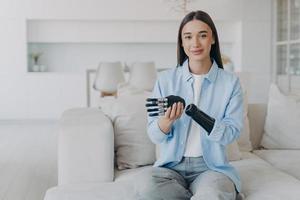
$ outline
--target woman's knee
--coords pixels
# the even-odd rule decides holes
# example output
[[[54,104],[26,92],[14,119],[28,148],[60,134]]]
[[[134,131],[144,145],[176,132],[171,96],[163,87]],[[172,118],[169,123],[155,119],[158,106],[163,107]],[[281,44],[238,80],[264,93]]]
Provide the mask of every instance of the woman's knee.
[[[190,188],[194,195],[191,200],[209,199],[223,200],[234,200],[236,197],[236,193],[235,186],[233,182],[230,178],[223,174],[218,172],[211,171],[207,171],[207,172],[203,174],[196,178],[196,180],[191,184]]]
[[[176,174],[174,174],[170,171],[166,170],[159,171],[155,170],[149,175],[149,173],[146,177],[145,174],[142,179],[141,177],[138,183],[138,198],[136,199],[143,200],[148,200],[169,199],[188,199],[192,196],[190,192],[182,185],[176,176]]]
[[[152,173],[146,173],[148,174],[144,174],[137,180],[136,184],[137,196],[140,197],[136,199],[143,200],[149,200],[154,198],[151,198],[154,194],[159,193],[160,187],[158,187],[158,183],[156,178],[152,176]]]

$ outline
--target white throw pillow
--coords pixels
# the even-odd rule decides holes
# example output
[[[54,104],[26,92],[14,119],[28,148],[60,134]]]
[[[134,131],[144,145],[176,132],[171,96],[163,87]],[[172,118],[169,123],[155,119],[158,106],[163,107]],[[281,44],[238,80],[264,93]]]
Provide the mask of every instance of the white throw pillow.
[[[238,146],[239,144],[239,149],[242,151],[251,151],[252,149],[252,145],[250,139],[250,131],[248,115],[248,99],[246,90],[243,89],[243,102],[244,100],[243,109],[244,110],[243,123],[244,123],[243,128],[241,131],[240,137],[237,140]]]
[[[245,72],[238,72],[240,73],[236,73],[240,80],[242,88],[243,94],[243,106],[244,114],[243,119],[244,125],[239,138],[237,140],[238,145],[240,150],[243,151],[250,151],[253,149],[252,146],[250,138],[250,128],[248,114],[248,97],[246,87],[247,84],[245,83],[249,82],[249,74]]]
[[[300,149],[300,95],[297,96],[293,95],[288,96],[281,93],[279,89],[275,84],[271,84],[269,94],[268,106],[265,127],[265,132],[264,132],[261,144],[264,147],[270,149]]]
[[[102,107],[103,112],[109,116],[112,120],[115,134],[115,153],[117,166],[119,170],[130,168],[134,168],[146,165],[153,164],[155,160],[155,145],[152,143],[147,134],[147,115],[145,105],[145,100],[148,96],[144,94],[140,94],[138,95],[129,95],[119,96],[111,103],[104,104]]]

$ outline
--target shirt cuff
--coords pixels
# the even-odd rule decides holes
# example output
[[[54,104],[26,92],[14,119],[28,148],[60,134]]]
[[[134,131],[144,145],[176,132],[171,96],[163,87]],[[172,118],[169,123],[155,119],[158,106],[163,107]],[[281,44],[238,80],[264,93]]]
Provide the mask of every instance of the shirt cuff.
[[[155,139],[160,142],[161,142],[167,139],[167,138],[172,136],[172,131],[171,131],[167,134],[164,133],[160,128],[158,124],[158,119],[156,123],[155,123],[153,128],[155,129],[153,131]]]
[[[225,124],[220,122],[219,120],[215,119],[214,127],[213,128],[209,136],[207,133],[207,136],[209,140],[217,142],[221,140],[226,127],[225,128]]]

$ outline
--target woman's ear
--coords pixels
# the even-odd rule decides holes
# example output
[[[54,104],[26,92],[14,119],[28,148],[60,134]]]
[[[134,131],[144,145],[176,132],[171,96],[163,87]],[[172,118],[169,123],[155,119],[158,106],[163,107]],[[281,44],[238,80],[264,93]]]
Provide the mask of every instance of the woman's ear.
[[[216,44],[215,43],[215,37],[213,35],[212,40],[212,45]]]

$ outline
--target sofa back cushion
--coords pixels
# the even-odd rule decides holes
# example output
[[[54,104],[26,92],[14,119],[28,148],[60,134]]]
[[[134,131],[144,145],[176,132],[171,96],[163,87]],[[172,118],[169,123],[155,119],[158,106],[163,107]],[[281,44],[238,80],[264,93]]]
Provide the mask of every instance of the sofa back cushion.
[[[243,94],[243,108],[244,112],[243,119],[244,125],[239,138],[237,140],[239,147],[240,150],[243,151],[250,151],[253,149],[252,146],[250,138],[250,131],[248,113],[248,102],[247,85],[249,84],[250,78],[250,74],[246,72],[240,72],[235,74],[239,77],[242,88]]]
[[[115,135],[115,156],[118,169],[123,170],[121,169],[134,168],[146,165],[153,164],[155,160],[155,146],[148,137],[147,132],[147,115],[145,107],[145,100],[149,94],[146,93],[135,95],[128,95],[120,96],[112,101],[110,98],[110,103],[107,103],[101,106],[103,111],[112,121],[114,129]]]
[[[247,93],[245,89],[243,89],[243,108],[244,112],[243,119],[243,128],[241,131],[240,137],[237,140],[238,145],[240,150],[243,151],[250,151],[252,150],[252,146],[250,138],[250,129],[249,125],[248,110],[248,98]]]
[[[267,114],[265,126],[265,132],[262,139],[261,143],[263,147],[270,149],[300,149],[300,96],[292,95],[287,96],[283,94],[275,84],[271,84],[269,95]]]
[[[248,107],[248,112],[250,131],[250,138],[253,149],[259,149],[261,146],[261,142],[264,130],[265,121],[266,117],[267,108],[267,104],[261,103],[257,103],[253,104],[249,104]]]

